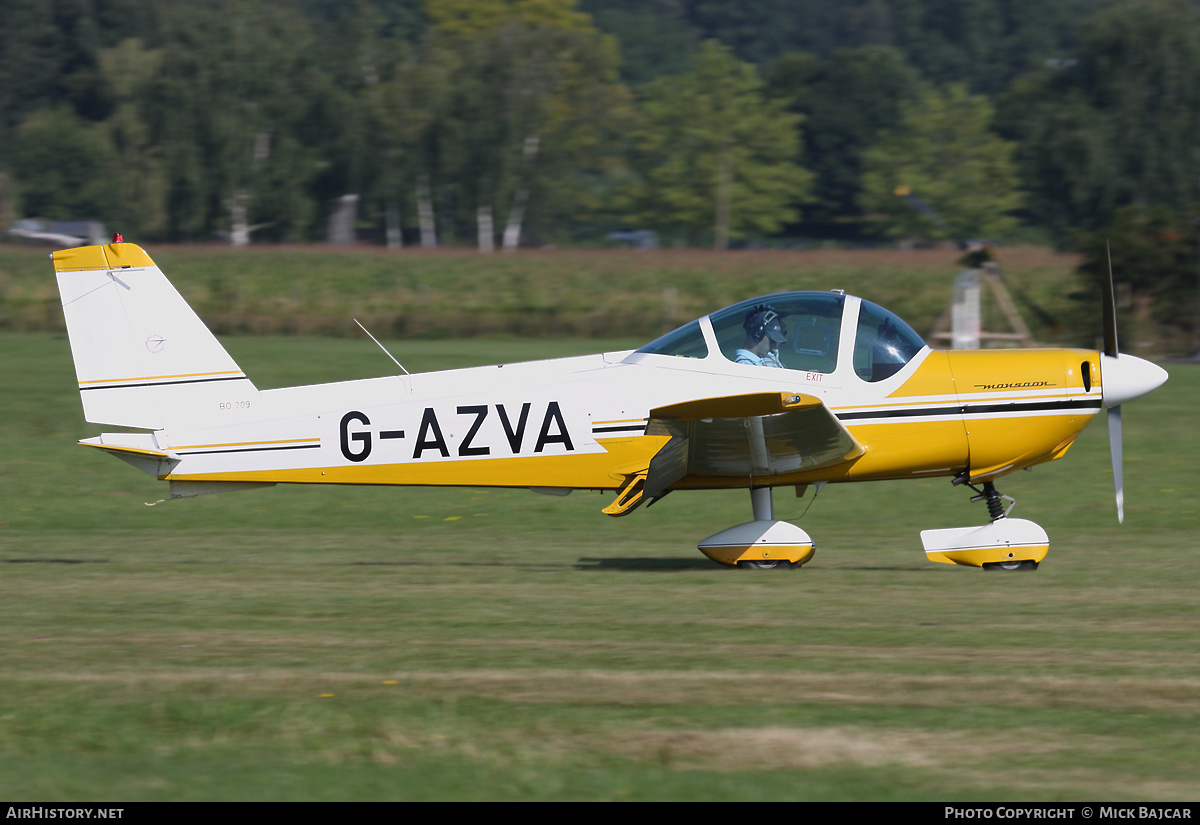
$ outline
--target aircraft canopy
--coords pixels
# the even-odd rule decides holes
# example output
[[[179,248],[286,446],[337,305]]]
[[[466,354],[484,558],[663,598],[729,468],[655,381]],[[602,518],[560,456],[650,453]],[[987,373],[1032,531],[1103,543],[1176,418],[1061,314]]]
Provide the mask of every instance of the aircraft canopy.
[[[922,338],[896,315],[870,302],[856,300],[857,319],[846,316],[847,296],[834,292],[798,291],[764,296],[741,302],[708,316],[716,339],[719,355],[730,361],[736,361],[738,350],[747,345],[747,320],[756,317],[761,320],[763,307],[768,307],[777,314],[787,339],[778,348],[780,361],[786,369],[829,374],[834,372],[839,365],[843,322],[857,324],[852,353],[845,354],[852,359],[854,372],[867,382],[880,381],[896,373],[925,347]],[[711,353],[699,320],[693,321],[642,347],[637,352],[706,359]],[[746,366],[750,369],[764,369],[756,366]]]

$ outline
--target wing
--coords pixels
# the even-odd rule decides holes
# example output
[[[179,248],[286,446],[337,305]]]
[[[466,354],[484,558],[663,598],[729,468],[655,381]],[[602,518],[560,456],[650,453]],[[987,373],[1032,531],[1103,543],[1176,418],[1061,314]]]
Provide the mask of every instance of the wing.
[[[810,395],[774,392],[700,399],[653,409],[646,430],[647,435],[670,435],[670,439],[651,460],[646,477],[644,495],[654,498],[685,477],[747,477],[754,480],[836,465],[859,457],[865,450],[818,397]]]

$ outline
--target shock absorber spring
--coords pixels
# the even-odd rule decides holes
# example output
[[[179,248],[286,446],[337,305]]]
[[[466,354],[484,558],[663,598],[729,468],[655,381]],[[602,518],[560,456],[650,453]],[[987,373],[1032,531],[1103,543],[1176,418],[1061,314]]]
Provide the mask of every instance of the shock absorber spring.
[[[989,515],[993,522],[1005,517],[1003,504],[998,497],[989,498],[987,504]]]
[[[972,502],[984,500],[988,509],[989,516],[993,522],[1006,517],[1004,505],[1001,499],[1006,497],[1001,496],[995,488],[994,483],[990,482],[984,482],[983,487],[983,491],[979,492],[977,488],[971,486],[978,494],[971,498]]]
[[[1001,498],[992,482],[985,482],[983,486],[989,515],[992,521],[998,520],[1005,517],[1004,507]]]

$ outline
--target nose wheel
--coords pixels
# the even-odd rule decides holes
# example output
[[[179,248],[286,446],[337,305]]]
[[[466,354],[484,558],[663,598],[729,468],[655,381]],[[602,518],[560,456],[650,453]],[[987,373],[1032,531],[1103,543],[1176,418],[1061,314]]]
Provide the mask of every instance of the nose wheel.
[[[985,502],[992,521],[984,526],[921,531],[921,539],[929,561],[996,570],[1035,570],[1048,552],[1048,536],[1040,526],[1028,520],[1007,517],[1015,504],[1013,498],[999,494],[993,482],[984,482],[982,491],[968,484],[976,494],[971,500]],[[955,483],[967,483],[965,477]],[[1008,508],[1004,506],[1003,500],[1009,501]]]
[[[982,565],[985,570],[994,570],[996,569],[1009,571],[1034,570],[1038,569],[1038,562],[1027,560],[1011,561],[993,563],[985,563]]]

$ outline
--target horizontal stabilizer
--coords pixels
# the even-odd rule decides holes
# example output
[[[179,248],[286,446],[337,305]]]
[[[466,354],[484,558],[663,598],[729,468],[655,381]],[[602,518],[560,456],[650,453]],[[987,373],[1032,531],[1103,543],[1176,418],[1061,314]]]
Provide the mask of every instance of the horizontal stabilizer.
[[[106,433],[99,436],[79,441],[81,445],[100,449],[160,479],[165,477],[181,460],[179,456],[159,448],[152,434],[128,433]]]

